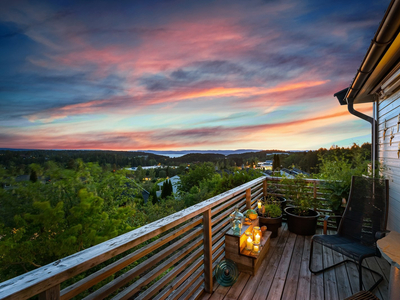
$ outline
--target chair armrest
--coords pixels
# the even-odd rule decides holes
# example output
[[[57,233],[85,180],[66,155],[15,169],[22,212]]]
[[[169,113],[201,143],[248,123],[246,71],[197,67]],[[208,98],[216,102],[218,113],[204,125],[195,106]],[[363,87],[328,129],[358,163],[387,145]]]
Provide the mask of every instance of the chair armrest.
[[[336,215],[331,216],[329,215],[325,215],[324,220],[323,230],[323,234],[326,235],[327,233],[327,223],[329,218],[337,218],[342,216]]]
[[[325,214],[324,221],[323,230],[323,234],[326,235],[327,233],[327,225],[328,219],[332,216],[326,215]]]
[[[384,230],[386,231],[377,231],[375,234],[375,240],[381,239],[382,238],[386,236],[386,234],[390,232],[389,230]]]

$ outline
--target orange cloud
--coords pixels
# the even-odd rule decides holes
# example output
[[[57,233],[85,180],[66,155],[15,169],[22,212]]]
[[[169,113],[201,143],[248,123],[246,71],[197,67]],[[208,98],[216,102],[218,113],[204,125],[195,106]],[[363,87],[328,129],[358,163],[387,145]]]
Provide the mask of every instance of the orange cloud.
[[[204,98],[239,97],[247,97],[255,95],[264,95],[284,91],[289,91],[302,89],[325,84],[327,80],[323,81],[309,81],[294,83],[284,83],[275,87],[267,88],[254,87],[234,88],[217,87],[206,89],[197,89],[186,91],[168,92],[162,92],[143,94],[137,94],[135,98],[127,97],[119,97],[101,100],[95,100],[83,103],[68,105],[43,111],[37,114],[28,116],[28,120],[34,122],[39,120],[45,123],[51,122],[57,119],[65,118],[69,116],[97,113],[109,113],[111,109],[126,111],[133,107],[138,108],[138,104],[146,106],[163,103],[182,101],[191,99]]]

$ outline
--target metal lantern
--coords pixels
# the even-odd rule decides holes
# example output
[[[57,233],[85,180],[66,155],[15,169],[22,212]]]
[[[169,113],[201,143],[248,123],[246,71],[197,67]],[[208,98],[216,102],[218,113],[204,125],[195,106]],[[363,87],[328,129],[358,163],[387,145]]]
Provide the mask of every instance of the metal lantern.
[[[244,220],[244,216],[243,214],[239,212],[239,208],[237,206],[235,210],[230,216],[230,218],[233,234],[236,235],[241,235],[241,231]]]

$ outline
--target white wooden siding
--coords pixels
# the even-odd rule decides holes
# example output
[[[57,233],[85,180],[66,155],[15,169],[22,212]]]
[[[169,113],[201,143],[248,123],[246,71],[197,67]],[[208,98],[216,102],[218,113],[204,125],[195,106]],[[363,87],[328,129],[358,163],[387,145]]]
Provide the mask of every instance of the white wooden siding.
[[[397,131],[398,116],[400,113],[400,91],[385,100],[377,102],[378,108],[378,159],[384,168],[383,173],[389,181],[389,204],[388,229],[400,232],[400,158],[398,158],[398,152],[400,140],[400,129]],[[386,121],[386,132],[385,139],[383,139],[383,135],[385,127],[385,119]],[[390,145],[391,130],[393,130],[393,135],[392,144]]]

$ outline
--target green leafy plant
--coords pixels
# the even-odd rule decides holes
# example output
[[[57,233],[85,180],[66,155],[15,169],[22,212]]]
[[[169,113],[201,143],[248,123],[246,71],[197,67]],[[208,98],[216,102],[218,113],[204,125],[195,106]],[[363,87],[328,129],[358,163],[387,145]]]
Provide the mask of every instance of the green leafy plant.
[[[368,162],[364,156],[360,153],[356,153],[351,160],[343,156],[336,155],[328,157],[320,157],[320,171],[319,178],[324,179],[325,181],[324,186],[326,190],[326,196],[329,205],[332,210],[340,214],[343,212],[344,208],[342,204],[344,202],[348,199],[351,183],[352,176],[368,175]]]
[[[276,218],[282,215],[282,212],[279,205],[277,204],[269,204],[265,205],[265,211],[264,215],[267,217]]]
[[[300,216],[306,216],[309,214],[309,210],[314,210],[320,207],[320,202],[316,197],[315,199],[311,188],[311,184],[306,181],[304,176],[300,174],[293,179],[288,178],[284,177],[280,182],[283,186],[284,193],[286,199],[291,200],[293,205],[295,206],[294,213]]]
[[[265,217],[276,218],[282,215],[282,211],[279,202],[278,202],[276,197],[272,196],[268,196],[264,204],[264,215]]]

